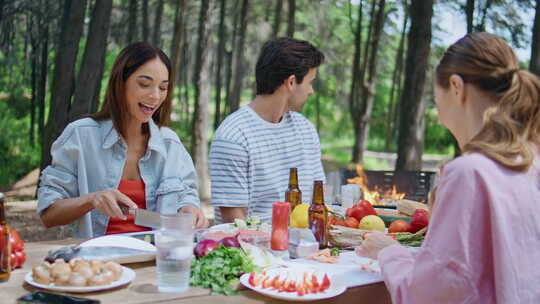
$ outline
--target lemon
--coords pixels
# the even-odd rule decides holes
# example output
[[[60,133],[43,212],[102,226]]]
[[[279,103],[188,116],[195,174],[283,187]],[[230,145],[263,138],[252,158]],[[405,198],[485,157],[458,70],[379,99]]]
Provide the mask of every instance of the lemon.
[[[295,207],[290,216],[290,224],[292,228],[308,228],[308,214],[309,204],[300,204]]]
[[[383,232],[385,231],[385,226],[384,222],[379,216],[373,215],[367,215],[362,218],[359,224],[359,229],[368,230],[377,230]]]

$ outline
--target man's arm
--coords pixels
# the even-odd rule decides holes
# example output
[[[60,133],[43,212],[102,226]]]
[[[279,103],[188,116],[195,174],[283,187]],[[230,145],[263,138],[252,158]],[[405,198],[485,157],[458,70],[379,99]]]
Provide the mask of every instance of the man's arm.
[[[245,220],[247,216],[247,208],[241,207],[220,207],[221,216],[224,223],[234,222],[235,219],[240,219]]]

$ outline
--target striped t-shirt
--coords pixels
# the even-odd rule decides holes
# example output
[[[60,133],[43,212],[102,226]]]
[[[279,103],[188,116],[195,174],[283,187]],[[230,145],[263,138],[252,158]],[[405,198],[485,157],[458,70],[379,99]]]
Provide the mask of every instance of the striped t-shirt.
[[[308,204],[311,200],[311,191],[314,180],[325,180],[324,172],[322,167],[320,145],[318,135],[313,125],[301,114],[291,111],[287,112],[279,123],[271,123],[262,119],[250,106],[244,106],[227,117],[217,130],[212,141],[209,162],[211,176],[212,196],[211,200],[215,210],[215,220],[218,224],[222,222],[218,207],[248,207],[248,215],[259,215],[263,221],[270,221],[273,202],[284,200],[284,195],[288,186],[289,168],[298,168],[299,187],[302,192],[302,200]]]

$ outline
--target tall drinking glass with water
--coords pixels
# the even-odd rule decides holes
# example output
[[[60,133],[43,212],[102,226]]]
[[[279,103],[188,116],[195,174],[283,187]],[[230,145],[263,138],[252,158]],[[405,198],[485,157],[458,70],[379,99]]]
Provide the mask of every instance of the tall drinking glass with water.
[[[157,256],[156,260],[157,268],[157,284],[160,292],[185,292],[189,287],[190,269],[193,258],[193,253],[194,231],[193,226],[194,216],[190,213],[176,213],[178,214],[161,215],[161,228],[156,234],[156,238]]]

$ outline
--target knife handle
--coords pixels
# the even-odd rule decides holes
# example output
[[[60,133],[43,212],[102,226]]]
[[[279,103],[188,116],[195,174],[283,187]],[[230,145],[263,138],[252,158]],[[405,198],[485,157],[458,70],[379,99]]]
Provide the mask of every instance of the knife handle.
[[[121,204],[119,204],[119,206],[121,210],[124,215],[135,214],[135,210],[137,209],[131,208],[128,207],[128,206]]]

